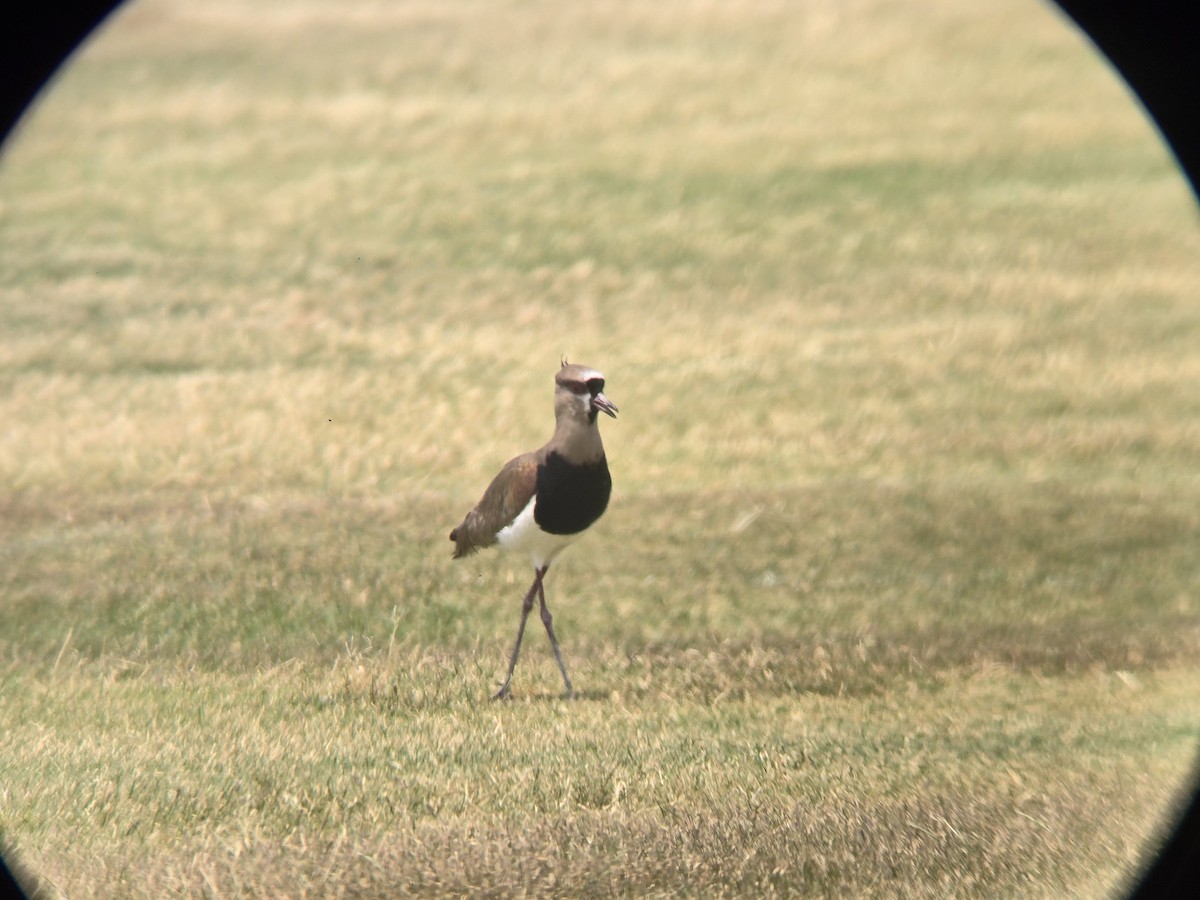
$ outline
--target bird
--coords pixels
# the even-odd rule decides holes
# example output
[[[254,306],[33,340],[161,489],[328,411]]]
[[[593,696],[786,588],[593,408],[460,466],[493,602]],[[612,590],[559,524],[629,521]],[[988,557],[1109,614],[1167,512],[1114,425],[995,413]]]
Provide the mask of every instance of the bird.
[[[510,698],[510,684],[518,657],[527,619],[536,596],[540,603],[540,614],[564,682],[566,698],[574,699],[574,690],[566,669],[545,598],[544,579],[552,561],[602,516],[609,504],[612,482],[597,422],[599,412],[616,419],[619,410],[604,394],[605,376],[592,367],[569,363],[564,357],[555,376],[554,408],[556,425],[552,437],[539,449],[516,456],[505,464],[487,487],[478,503],[448,535],[455,544],[453,558],[458,559],[494,545],[511,552],[528,553],[534,569],[534,579],[523,599],[519,627],[504,679],[492,700]]]

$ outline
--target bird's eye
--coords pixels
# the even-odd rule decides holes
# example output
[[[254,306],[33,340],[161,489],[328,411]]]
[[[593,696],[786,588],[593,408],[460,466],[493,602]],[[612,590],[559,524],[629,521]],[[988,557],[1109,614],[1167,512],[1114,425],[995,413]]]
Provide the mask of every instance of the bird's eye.
[[[587,385],[581,382],[573,381],[567,384],[568,388],[574,393],[580,395],[587,393],[589,389]]]

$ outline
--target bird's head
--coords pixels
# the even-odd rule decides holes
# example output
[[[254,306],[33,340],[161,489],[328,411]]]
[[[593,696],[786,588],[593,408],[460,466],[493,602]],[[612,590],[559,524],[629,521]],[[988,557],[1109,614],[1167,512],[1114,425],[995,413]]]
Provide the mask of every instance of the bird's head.
[[[556,417],[567,415],[583,418],[590,423],[594,423],[598,412],[603,412],[612,417],[616,417],[618,409],[603,393],[605,382],[603,374],[587,366],[569,363],[564,359],[555,379],[556,383]]]

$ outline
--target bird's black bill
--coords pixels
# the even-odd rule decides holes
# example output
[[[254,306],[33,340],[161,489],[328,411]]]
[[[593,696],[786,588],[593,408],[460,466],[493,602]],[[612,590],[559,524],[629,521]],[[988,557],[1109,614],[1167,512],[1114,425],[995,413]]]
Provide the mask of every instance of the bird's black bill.
[[[616,418],[618,410],[618,408],[605,397],[603,393],[596,393],[592,398],[592,404],[594,408],[604,412],[610,416]]]

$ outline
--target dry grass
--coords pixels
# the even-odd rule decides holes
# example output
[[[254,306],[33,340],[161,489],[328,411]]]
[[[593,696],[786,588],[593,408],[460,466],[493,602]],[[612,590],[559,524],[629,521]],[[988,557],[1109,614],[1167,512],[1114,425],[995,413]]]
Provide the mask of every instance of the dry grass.
[[[115,893],[146,895],[176,892],[384,895],[391,893],[759,893],[765,890],[842,893],[991,895],[1000,890],[1045,896],[1111,884],[1134,861],[1157,806],[1169,799],[1174,757],[1194,735],[1196,676],[1190,671],[1037,679],[991,669],[944,671],[920,688],[828,696],[773,679],[772,655],[680,654],[630,660],[609,651],[589,659],[590,694],[574,705],[537,697],[499,706],[480,703],[477,687],[488,679],[480,656],[393,645],[387,653],[349,652],[327,670],[299,661],[248,675],[199,675],[170,672],[93,665],[62,670],[47,684],[25,682],[12,771],[37,778],[49,757],[75,774],[58,788],[9,779],[11,823],[29,844],[61,848],[35,858],[43,877],[69,896],[99,882]],[[23,815],[19,796],[40,793],[42,815]],[[217,752],[199,734],[222,735]]]
[[[142,0],[85,50],[0,159],[0,839],[61,896],[485,894],[1099,896],[1129,877],[1193,760],[1200,712],[1200,523],[1198,362],[1200,253],[1194,204],[1148,124],[1076,34],[1041,7],[838,3],[347,3]],[[559,703],[553,662],[536,642],[517,671],[515,704],[482,703],[502,666],[526,573],[521,562],[488,555],[452,565],[445,533],[509,454],[546,438],[549,376],[562,353],[605,369],[622,418],[604,424],[617,490],[603,526],[555,565],[549,599],[582,702]]]

